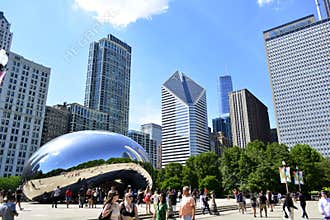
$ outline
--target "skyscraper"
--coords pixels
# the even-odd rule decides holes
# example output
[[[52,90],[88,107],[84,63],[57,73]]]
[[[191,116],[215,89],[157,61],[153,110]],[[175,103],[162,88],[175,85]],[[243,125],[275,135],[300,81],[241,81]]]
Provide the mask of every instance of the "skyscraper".
[[[171,162],[178,162],[184,165],[189,156],[193,156],[209,151],[209,137],[207,119],[206,90],[184,74],[177,71],[163,84],[162,89],[162,167]]]
[[[270,140],[270,127],[267,107],[260,101],[251,93],[246,89],[242,89],[244,90],[235,91],[229,94],[231,127],[232,131],[233,145],[245,148],[248,143],[255,140],[260,140],[267,144]]]
[[[50,106],[46,106],[46,108],[44,122],[42,131],[41,146],[53,139],[57,137],[65,134],[69,132],[70,113],[67,108],[66,103],[63,104],[65,105],[57,105],[52,107]]]
[[[0,176],[5,176],[20,175],[22,171],[25,162],[40,146],[43,122],[44,122],[45,108],[48,90],[50,75],[50,68],[38,64],[24,58],[23,56],[10,52],[7,67],[7,72],[0,87]]]
[[[155,155],[156,160],[154,166],[154,167],[159,168],[161,168],[161,147],[162,131],[162,127],[159,125],[152,123],[147,123],[149,124],[145,124],[141,125],[141,131],[145,133],[150,135],[150,139],[154,141],[155,141],[155,146],[157,148],[152,151],[156,154]]]
[[[12,32],[10,32],[10,26],[11,26],[7,19],[5,18],[4,13],[0,11],[0,49],[3,49],[7,51],[10,51],[12,39]]]
[[[330,157],[330,107],[329,102],[330,98],[330,58],[329,54],[330,30],[330,18],[315,22],[315,16],[311,15],[263,32],[264,36],[268,68],[271,84],[273,96],[279,142],[291,147],[297,144],[308,144],[317,150],[325,156]]]
[[[213,132],[216,133],[221,132],[224,137],[228,140],[229,144],[225,146],[232,146],[232,140],[231,127],[231,123],[229,115],[228,116],[221,118],[222,117],[218,118],[212,119]]]
[[[129,130],[127,136],[134,140],[144,148],[148,155],[149,160],[153,167],[156,167],[157,160],[156,149],[156,141],[151,139],[150,135],[141,131],[131,130]]]
[[[130,80],[131,64],[131,47],[112,35],[108,35],[108,37],[95,42],[90,45],[87,75],[85,97],[85,106],[89,108],[97,110],[109,114],[109,125],[108,130],[114,132],[126,135],[128,130],[129,106]]]
[[[224,76],[220,76],[219,79],[219,101],[220,99],[219,103],[220,115],[221,117],[225,117],[229,115],[229,93],[233,91],[233,89],[231,77],[230,75],[226,75]]]

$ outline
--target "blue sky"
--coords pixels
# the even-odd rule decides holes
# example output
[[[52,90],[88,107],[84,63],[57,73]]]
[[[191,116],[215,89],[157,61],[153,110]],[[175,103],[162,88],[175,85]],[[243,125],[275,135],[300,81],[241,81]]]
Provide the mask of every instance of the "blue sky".
[[[209,126],[212,126],[211,120],[219,115],[217,87],[218,76],[228,74],[232,76],[234,90],[247,88],[267,106],[270,118],[271,127],[276,127],[270,84],[267,68],[263,38],[262,32],[271,28],[311,14],[317,14],[314,0],[178,0],[37,0],[1,0],[0,7],[11,24],[11,29],[13,33],[12,51],[21,54],[26,58],[51,68],[51,78],[48,96],[47,104],[52,105],[67,102],[77,102],[83,105],[89,43],[100,39],[111,33],[132,46],[131,94],[130,99],[130,128],[139,129],[140,124],[152,122],[161,124],[161,85],[177,70],[185,73],[207,90],[207,97]]]

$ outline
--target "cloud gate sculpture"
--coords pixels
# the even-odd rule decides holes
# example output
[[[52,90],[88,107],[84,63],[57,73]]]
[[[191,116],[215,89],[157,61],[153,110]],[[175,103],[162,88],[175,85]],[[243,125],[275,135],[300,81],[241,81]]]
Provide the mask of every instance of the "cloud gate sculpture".
[[[103,184],[115,181],[128,185],[136,189],[143,189],[148,186],[152,187],[152,179],[148,172],[140,165],[135,162],[149,162],[148,157],[145,151],[141,146],[131,139],[122,135],[105,131],[81,131],[63,135],[45,144],[36,152],[31,157],[24,167],[22,178],[24,182],[23,189],[25,195],[31,200],[42,201],[45,195],[49,195],[57,186],[61,187],[63,193],[68,186],[76,193],[82,187],[97,187]]]

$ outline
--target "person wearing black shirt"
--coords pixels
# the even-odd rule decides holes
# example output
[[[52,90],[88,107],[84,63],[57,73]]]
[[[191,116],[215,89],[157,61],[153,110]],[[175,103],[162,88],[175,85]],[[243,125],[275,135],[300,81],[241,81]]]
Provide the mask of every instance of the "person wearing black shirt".
[[[290,219],[294,219],[294,210],[291,208],[298,209],[294,204],[292,199],[289,192],[288,194],[287,192],[284,203],[283,204],[283,210],[285,214],[285,218],[290,217]],[[289,212],[289,217],[285,209],[286,207]]]
[[[300,205],[302,209],[303,213],[302,218],[305,218],[305,216],[307,220],[308,218],[308,216],[306,210],[306,198],[304,194],[300,193],[299,192],[299,197]]]
[[[264,195],[262,191],[259,196],[260,212],[260,217],[262,217],[262,211],[265,210],[265,217],[267,217],[267,208],[266,203],[267,199],[265,195]]]

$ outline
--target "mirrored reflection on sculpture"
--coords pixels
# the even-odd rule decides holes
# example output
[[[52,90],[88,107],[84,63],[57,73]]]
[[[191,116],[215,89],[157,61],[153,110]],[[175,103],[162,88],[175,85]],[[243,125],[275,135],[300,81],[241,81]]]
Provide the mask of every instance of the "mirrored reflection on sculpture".
[[[118,187],[124,188],[128,185],[136,189],[141,189],[146,187],[147,185],[152,186],[152,180],[149,174],[139,163],[144,163],[149,162],[148,157],[145,151],[141,146],[131,139],[122,135],[105,131],[80,131],[61,136],[47,143],[34,153],[24,167],[22,178],[24,182],[23,190],[26,196],[32,200],[41,201],[49,199],[52,191],[59,185],[62,190],[63,197],[66,188],[70,187],[74,192],[78,192],[80,188],[97,187],[116,183]]]

